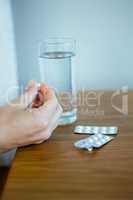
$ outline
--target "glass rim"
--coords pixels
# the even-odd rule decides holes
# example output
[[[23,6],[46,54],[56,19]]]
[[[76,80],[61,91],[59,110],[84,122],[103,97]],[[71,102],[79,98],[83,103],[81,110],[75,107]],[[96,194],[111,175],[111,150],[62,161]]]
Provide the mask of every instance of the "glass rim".
[[[69,44],[76,44],[76,40],[71,37],[49,37],[45,39],[44,38],[44,42],[43,40],[41,46],[46,45],[54,45]]]
[[[38,56],[41,57],[42,55],[43,54],[47,52],[55,52],[57,49],[57,51],[74,52],[75,55],[76,51],[76,39],[74,39],[71,37],[47,37],[45,40],[45,37],[43,41],[42,39],[42,42],[39,43]]]

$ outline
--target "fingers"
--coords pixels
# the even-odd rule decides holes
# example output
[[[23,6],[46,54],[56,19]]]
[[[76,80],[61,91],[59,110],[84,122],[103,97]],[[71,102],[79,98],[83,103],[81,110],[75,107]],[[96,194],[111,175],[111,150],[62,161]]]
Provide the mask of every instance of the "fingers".
[[[23,94],[11,103],[11,106],[22,109],[26,109],[31,103],[32,105],[32,103],[36,96],[38,91],[38,85],[35,81],[31,81],[28,83],[28,87],[27,85],[26,90],[24,94]]]
[[[30,111],[32,112],[28,112],[29,110],[23,113],[26,119],[27,116],[27,126],[31,127],[32,125],[32,128],[30,128],[30,132],[34,134],[34,133],[39,132],[40,132],[43,130],[48,130],[47,133],[48,134],[50,133],[52,129],[50,129],[49,131],[49,126],[50,127],[52,128],[54,123],[54,122],[58,121],[55,119],[59,118],[59,116],[62,111],[62,109],[55,95],[53,90],[49,88],[48,87],[46,91],[46,86],[45,88],[43,84],[40,88],[40,89],[45,96],[43,97],[45,97],[43,101],[43,105],[38,108],[30,108]]]
[[[53,90],[48,88],[46,94],[45,93],[45,98],[42,106],[37,109],[32,109],[32,113],[35,118],[38,119],[42,121],[46,124],[48,124],[48,123],[52,118],[54,114],[55,113],[57,108],[59,105],[59,104]]]
[[[43,82],[40,87],[40,92],[44,95],[45,95],[48,89],[47,84],[46,86]]]
[[[49,123],[47,129],[45,129],[41,131],[38,133],[37,134],[38,138],[36,139],[39,141],[35,142],[35,144],[39,144],[43,142],[49,138],[51,138],[49,137],[53,134],[52,133],[57,126],[58,126],[59,122],[59,118],[61,117],[62,111],[63,111],[61,106],[59,104],[57,108],[57,109],[54,115],[53,116],[53,117]]]
[[[29,139],[24,142],[23,145],[24,147],[24,145],[33,144],[37,144],[41,143],[46,140],[50,137],[53,131],[58,125],[58,122],[60,121],[58,121],[62,113],[62,109],[60,105],[57,108],[56,112],[53,115],[53,116],[49,122],[48,125],[43,127],[43,129],[40,129],[40,125],[37,130],[35,126],[34,129],[35,130],[30,130],[31,132]],[[31,122],[28,120],[29,123],[28,124]]]
[[[39,134],[39,141],[37,138],[37,142],[33,143],[36,144],[40,144],[47,140],[51,137],[54,130],[58,127],[59,123],[57,120],[56,122],[53,127],[53,128],[46,131],[45,129],[45,131],[41,131]]]
[[[45,84],[41,84],[39,88],[38,93],[32,104],[32,108],[38,108],[44,104],[45,99],[45,95],[47,91],[48,88],[47,87]]]

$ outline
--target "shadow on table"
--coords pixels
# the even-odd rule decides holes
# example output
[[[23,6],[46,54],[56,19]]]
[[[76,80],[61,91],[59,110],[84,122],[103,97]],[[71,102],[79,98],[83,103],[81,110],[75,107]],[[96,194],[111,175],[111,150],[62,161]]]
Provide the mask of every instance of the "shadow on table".
[[[9,167],[0,167],[0,199],[1,199],[4,188],[7,178],[9,170]]]
[[[4,187],[7,180],[7,178],[11,164],[16,152],[16,149],[13,149],[13,150],[0,154],[0,199],[1,199],[3,191],[4,191]]]

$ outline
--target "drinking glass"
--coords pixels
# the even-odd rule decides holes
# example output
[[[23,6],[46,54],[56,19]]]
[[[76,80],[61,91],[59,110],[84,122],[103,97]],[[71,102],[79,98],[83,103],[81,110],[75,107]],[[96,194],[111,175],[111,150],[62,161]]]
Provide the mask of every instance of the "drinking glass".
[[[73,59],[75,55],[75,40],[74,40],[70,38],[50,38],[48,39],[47,39],[41,44],[39,56],[41,81],[45,82],[46,84],[55,90],[58,99],[63,109],[63,113],[59,121],[60,126],[61,125],[65,125],[70,124],[76,121],[77,117],[76,95],[75,81],[74,76],[74,67],[72,63]]]

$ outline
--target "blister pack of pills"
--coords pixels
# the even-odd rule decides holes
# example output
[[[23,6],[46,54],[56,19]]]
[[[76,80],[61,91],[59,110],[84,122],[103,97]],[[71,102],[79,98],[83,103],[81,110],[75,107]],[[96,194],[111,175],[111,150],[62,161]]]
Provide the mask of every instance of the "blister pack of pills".
[[[88,135],[93,134],[99,134],[112,135],[116,135],[118,132],[118,127],[114,126],[82,126],[78,125],[80,126],[76,126],[74,130],[74,133],[81,134],[90,134]]]
[[[101,134],[96,134],[94,135],[93,135],[87,138],[83,139],[80,140],[75,142],[74,145],[76,148],[83,149],[87,149],[88,151],[92,151],[94,147],[95,148],[99,148],[101,147],[112,140],[113,138],[114,140],[114,137]]]

